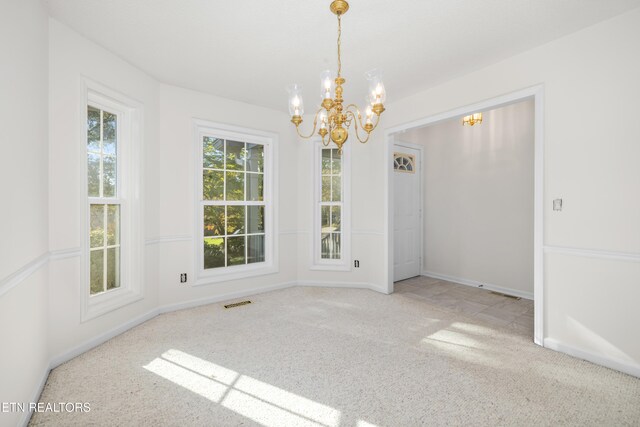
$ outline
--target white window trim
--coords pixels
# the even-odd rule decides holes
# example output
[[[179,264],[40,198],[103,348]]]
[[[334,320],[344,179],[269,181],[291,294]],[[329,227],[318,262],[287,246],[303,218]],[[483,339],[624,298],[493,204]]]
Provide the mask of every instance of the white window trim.
[[[313,184],[312,223],[313,235],[311,239],[311,261],[310,270],[337,271],[351,271],[351,147],[348,143],[343,146],[342,159],[342,194],[341,245],[341,259],[321,259],[321,216],[319,207],[322,193],[321,162],[322,148],[336,148],[332,143],[327,147],[323,145],[321,140],[317,139],[314,143],[312,159],[313,163],[311,169],[313,176],[312,180]]]
[[[80,168],[82,227],[82,278],[80,282],[81,308],[81,322],[91,320],[143,298],[143,252],[144,242],[141,230],[142,207],[141,196],[142,157],[142,104],[89,79],[83,79],[82,84],[80,107]],[[118,114],[118,142],[117,165],[118,197],[114,199],[120,201],[120,287],[94,295],[90,295],[90,212],[89,205],[93,200],[102,203],[105,199],[90,198],[88,194],[87,161],[87,105],[92,105]]]
[[[277,188],[277,160],[278,136],[273,133],[222,124],[200,119],[194,119],[194,169],[195,173],[194,208],[194,248],[195,258],[194,271],[196,272],[193,286],[207,285],[227,281],[278,273],[278,251]],[[204,236],[203,227],[202,196],[202,166],[203,162],[202,139],[205,135],[263,145],[265,158],[264,165],[265,237],[265,261],[260,263],[231,266],[205,270],[204,266],[203,243]]]

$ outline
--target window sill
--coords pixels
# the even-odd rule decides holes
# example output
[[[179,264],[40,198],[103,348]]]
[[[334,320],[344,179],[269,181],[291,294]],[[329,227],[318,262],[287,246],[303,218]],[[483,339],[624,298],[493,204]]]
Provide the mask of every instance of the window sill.
[[[81,323],[96,318],[125,306],[143,299],[143,295],[139,292],[125,288],[121,288],[97,295],[89,297],[86,304],[83,307],[81,318]]]

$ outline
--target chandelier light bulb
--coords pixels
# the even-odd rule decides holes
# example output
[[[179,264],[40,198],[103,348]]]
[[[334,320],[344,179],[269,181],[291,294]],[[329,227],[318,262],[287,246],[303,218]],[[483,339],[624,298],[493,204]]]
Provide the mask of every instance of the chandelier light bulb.
[[[371,105],[367,105],[366,110],[366,123],[372,123],[373,110]]]
[[[321,99],[332,99],[333,87],[335,82],[335,78],[331,70],[326,70],[321,73]]]
[[[302,94],[302,86],[298,84],[293,84],[289,86],[288,85],[287,90],[289,94],[289,111],[290,115],[298,117],[304,115],[304,110]]]
[[[386,93],[382,77],[382,71],[378,69],[374,69],[364,74],[369,83],[370,101],[373,105],[378,104],[383,104],[386,100]]]
[[[326,111],[321,111],[320,116],[319,114],[320,124],[320,128],[322,129],[326,129],[327,121],[327,115]]]

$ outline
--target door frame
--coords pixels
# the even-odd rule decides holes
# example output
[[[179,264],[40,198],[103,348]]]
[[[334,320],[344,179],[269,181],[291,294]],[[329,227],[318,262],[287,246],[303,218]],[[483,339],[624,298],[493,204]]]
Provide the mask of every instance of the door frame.
[[[420,266],[418,275],[421,275],[424,267],[424,197],[424,185],[423,181],[424,177],[422,169],[424,162],[424,148],[422,145],[396,140],[391,146],[392,148],[391,158],[392,166],[394,160],[393,153],[395,151],[395,147],[403,147],[415,150],[419,152],[419,160],[417,163],[417,170],[416,174],[419,181],[418,189],[419,207],[419,230],[421,238],[420,239],[419,266]],[[391,268],[392,274],[394,267],[392,262]],[[394,172],[394,168],[392,167],[392,175]],[[393,174],[391,179],[395,179]],[[395,223],[390,224],[393,227]],[[392,217],[395,221],[395,216]],[[392,283],[393,281],[393,275],[392,277]]]
[[[388,171],[383,176],[386,181],[383,187],[386,207],[384,236],[386,241],[385,249],[387,253],[387,281],[386,292],[390,294],[394,289],[393,281],[394,257],[393,251],[394,233],[394,217],[393,192],[391,188],[393,181],[393,147],[396,141],[396,134],[410,129],[422,127],[446,120],[467,115],[480,110],[489,110],[501,107],[528,99],[534,98],[534,127],[535,131],[534,140],[534,313],[534,342],[540,346],[544,346],[544,235],[544,85],[540,84],[497,97],[425,117],[408,123],[389,128],[385,131],[386,151],[384,158],[384,168]]]

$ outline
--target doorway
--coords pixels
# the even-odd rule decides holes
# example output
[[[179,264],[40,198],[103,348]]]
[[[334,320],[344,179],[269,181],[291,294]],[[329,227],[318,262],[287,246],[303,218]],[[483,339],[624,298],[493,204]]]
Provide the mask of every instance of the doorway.
[[[385,169],[387,169],[385,190],[387,209],[386,223],[387,253],[387,292],[392,293],[394,289],[396,263],[395,259],[396,241],[396,220],[395,169],[388,167],[393,163],[397,145],[400,141],[402,132],[451,119],[465,116],[480,111],[485,111],[499,108],[528,99],[533,99],[535,128],[534,135],[534,201],[533,206],[534,226],[533,235],[534,329],[534,342],[539,345],[543,345],[544,331],[543,323],[544,317],[543,300],[544,302],[543,269],[543,144],[544,139],[543,112],[543,86],[539,85],[509,94],[446,112],[427,117],[402,125],[387,130],[387,154],[385,158]]]

